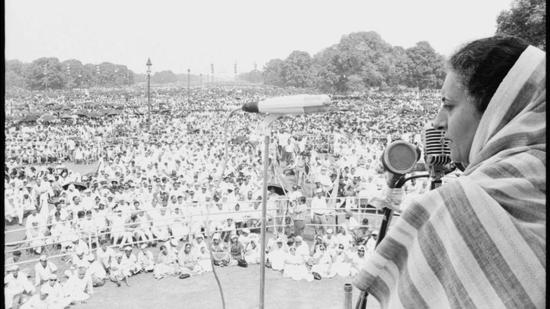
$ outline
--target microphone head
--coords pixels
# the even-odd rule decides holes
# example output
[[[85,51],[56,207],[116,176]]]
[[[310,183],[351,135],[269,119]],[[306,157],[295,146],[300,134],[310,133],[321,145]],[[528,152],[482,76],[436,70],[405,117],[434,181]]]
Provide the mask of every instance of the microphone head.
[[[322,112],[326,112],[331,110],[331,105],[330,107],[331,100],[328,95],[320,95],[302,94],[300,95],[295,95],[283,96],[268,98],[259,102],[247,103],[242,106],[243,111],[256,113],[279,114],[304,114]]]
[[[430,167],[434,167],[441,168],[451,163],[450,151],[449,142],[444,137],[446,131],[438,129],[432,128],[426,128],[423,135],[424,149],[424,157],[426,164]]]
[[[258,102],[248,102],[244,104],[243,103],[242,110],[246,112],[257,113],[259,112],[258,106]]]
[[[416,167],[416,163],[420,157],[420,154],[417,147],[414,145],[405,141],[399,140],[393,142],[387,146],[382,155],[382,162],[385,169],[395,174],[402,175],[412,171]]]

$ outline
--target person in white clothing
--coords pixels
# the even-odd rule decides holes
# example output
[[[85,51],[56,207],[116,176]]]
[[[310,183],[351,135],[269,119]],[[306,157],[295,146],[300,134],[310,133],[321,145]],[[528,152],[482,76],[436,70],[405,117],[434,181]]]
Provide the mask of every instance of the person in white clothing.
[[[267,259],[272,269],[278,271],[282,271],[284,268],[284,262],[286,258],[287,253],[283,250],[283,240],[282,238],[278,238],[276,242],[276,246],[273,247],[271,251],[267,254]]]
[[[312,218],[311,222],[316,225],[314,225],[315,234],[318,235],[325,232],[326,227],[325,226],[327,222],[326,216],[329,212],[326,200],[323,196],[323,189],[316,189],[314,198],[311,201],[311,210]]]
[[[154,267],[154,263],[155,263],[153,254],[150,250],[146,250],[148,246],[147,243],[143,243],[140,248],[140,249],[137,254],[137,261],[139,268],[140,266],[140,271],[151,272],[152,272]]]
[[[314,280],[313,276],[308,270],[303,256],[297,254],[297,250],[295,246],[289,246],[289,252],[286,257],[284,261],[284,265],[283,276],[291,278],[298,281],[304,279],[309,282]]]
[[[25,301],[35,290],[35,288],[31,282],[24,276],[20,273],[18,265],[13,265],[7,268],[8,273],[4,278],[4,288],[6,307],[7,308],[17,307]]]
[[[87,271],[88,273],[87,275],[91,277],[93,287],[103,286],[104,285],[106,280],[107,280],[107,273],[102,263],[97,260],[96,259],[93,253],[90,253],[87,258],[90,264]]]
[[[305,242],[304,242],[302,237],[300,236],[296,236],[295,239],[296,254],[302,256],[306,262],[307,261],[308,261],[310,257],[310,252],[309,245]]]
[[[351,262],[348,256],[343,243],[339,243],[337,247],[332,256],[332,260],[331,275],[338,275],[342,277],[348,277],[350,274]]]
[[[124,246],[124,251],[121,262],[122,270],[123,274],[127,277],[133,276],[134,275],[138,273],[140,269],[136,256],[132,253],[132,247],[130,246]]]
[[[71,300],[71,305],[79,302],[83,303],[86,302],[93,293],[93,286],[92,281],[89,275],[87,275],[87,269],[84,267],[79,267],[76,276],[74,273],[64,284],[66,296]]]
[[[54,274],[49,277],[48,282],[43,284],[40,289],[48,293],[47,303],[48,305],[48,309],[52,308],[53,309],[62,309],[67,308],[70,304],[71,300],[65,296],[64,290],[63,286],[59,282],[57,276]]]
[[[34,267],[35,281],[35,286],[39,286],[48,281],[51,276],[57,272],[57,267],[53,262],[49,261],[48,260],[46,255],[41,255],[38,263],[36,263]]]
[[[352,255],[352,259],[351,263],[350,274],[352,277],[356,275],[363,267],[365,263],[366,259],[365,251],[365,246],[360,245],[357,249],[356,253]]]

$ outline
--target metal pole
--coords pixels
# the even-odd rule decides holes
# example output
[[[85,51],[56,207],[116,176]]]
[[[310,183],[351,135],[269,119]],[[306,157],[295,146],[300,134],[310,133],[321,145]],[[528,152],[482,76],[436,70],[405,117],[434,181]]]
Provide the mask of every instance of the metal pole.
[[[344,309],[351,309],[352,307],[352,285],[349,283],[345,283],[344,288]]]
[[[266,129],[264,141],[265,145],[264,144],[263,175],[263,181],[262,206],[261,229],[261,250],[260,273],[260,297],[259,308],[262,309],[264,308],[265,284],[265,271],[266,237],[266,217],[267,195],[267,179],[269,153],[269,144],[270,140],[269,131]]]
[[[150,74],[148,71],[147,75],[148,79],[147,88],[148,106],[148,123],[150,123],[151,113],[151,109],[150,92]]]

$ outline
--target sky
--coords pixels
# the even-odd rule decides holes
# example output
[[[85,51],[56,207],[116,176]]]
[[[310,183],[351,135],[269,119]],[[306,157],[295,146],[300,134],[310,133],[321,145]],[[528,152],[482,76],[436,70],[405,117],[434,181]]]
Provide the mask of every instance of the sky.
[[[208,74],[213,62],[216,75],[233,75],[235,62],[239,73],[252,70],[255,62],[259,70],[270,60],[276,58],[285,59],[293,50],[301,50],[313,55],[325,48],[338,43],[343,35],[363,31],[376,31],[388,44],[408,48],[420,41],[428,41],[437,52],[447,57],[460,45],[470,40],[493,35],[496,29],[496,18],[501,11],[510,9],[512,0],[340,0],[336,1],[316,0],[279,0],[275,1],[253,0],[151,0],[5,0],[5,55],[7,60],[17,59],[27,63],[41,57],[56,57],[60,60],[77,59],[83,62],[96,64],[104,62],[126,65],[136,73],[145,73],[147,57],[151,59],[153,72],[171,70],[176,73],[183,73],[190,69],[192,74]]]

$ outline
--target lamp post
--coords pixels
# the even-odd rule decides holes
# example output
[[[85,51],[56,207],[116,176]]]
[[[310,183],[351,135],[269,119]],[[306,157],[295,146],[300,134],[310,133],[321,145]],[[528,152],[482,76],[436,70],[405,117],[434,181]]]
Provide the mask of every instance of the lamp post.
[[[187,72],[187,95],[188,107],[190,103],[190,70],[188,67]]]
[[[147,68],[147,91],[148,109],[148,124],[150,124],[151,114],[151,109],[150,90],[150,80],[151,68],[152,64],[150,59],[149,57],[146,64]]]

